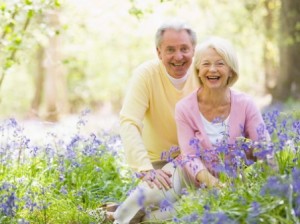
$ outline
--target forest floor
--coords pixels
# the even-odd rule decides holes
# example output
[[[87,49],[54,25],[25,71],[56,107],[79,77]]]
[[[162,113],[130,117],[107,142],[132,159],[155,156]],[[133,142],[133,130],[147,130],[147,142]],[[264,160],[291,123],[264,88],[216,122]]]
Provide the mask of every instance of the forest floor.
[[[65,139],[73,136],[80,131],[80,134],[87,135],[92,133],[109,132],[114,132],[118,131],[119,123],[117,114],[111,114],[99,112],[95,113],[89,113],[82,118],[81,119],[80,114],[74,114],[66,115],[62,117],[56,122],[49,122],[44,120],[31,118],[32,119],[27,119],[17,120],[17,122],[23,130],[23,132],[27,138],[28,138],[32,141],[39,141],[45,139],[50,133],[54,134],[60,138]],[[79,120],[84,120],[84,124],[78,125]]]

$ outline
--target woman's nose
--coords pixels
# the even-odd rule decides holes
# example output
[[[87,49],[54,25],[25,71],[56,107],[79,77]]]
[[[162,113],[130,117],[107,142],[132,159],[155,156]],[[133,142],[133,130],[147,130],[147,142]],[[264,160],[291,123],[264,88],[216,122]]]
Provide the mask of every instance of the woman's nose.
[[[209,68],[209,71],[213,72],[216,71],[216,65],[215,64],[211,64]]]

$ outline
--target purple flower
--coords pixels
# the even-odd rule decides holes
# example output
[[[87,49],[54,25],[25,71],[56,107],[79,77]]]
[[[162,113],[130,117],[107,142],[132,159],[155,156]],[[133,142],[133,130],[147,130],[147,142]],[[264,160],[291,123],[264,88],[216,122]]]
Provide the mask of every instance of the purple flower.
[[[192,138],[189,143],[190,146],[194,149],[196,153],[194,154],[198,157],[202,156],[201,155],[200,150],[201,152],[200,141],[198,138]]]
[[[295,214],[299,219],[300,217],[300,195],[297,195],[294,200],[295,204],[294,208],[295,212]]]
[[[298,168],[294,168],[292,171],[292,184],[294,193],[296,193],[299,197],[300,195],[300,169]]]
[[[265,139],[265,135],[266,129],[265,131],[266,128],[264,124],[262,123],[261,125],[260,123],[256,129],[258,136],[259,140],[267,140]]]
[[[15,192],[11,192],[7,195],[5,195],[0,198],[0,200],[2,203],[0,205],[0,212],[1,210],[3,214],[7,216],[14,217],[18,208],[17,201],[20,200],[16,197]]]
[[[204,224],[232,224],[236,223],[236,222],[228,217],[225,213],[219,212],[214,213],[206,211],[203,216],[201,220],[201,223]]]
[[[27,209],[29,209],[30,213],[31,211],[32,213],[37,206],[37,203],[32,201],[31,195],[29,195],[30,193],[28,195],[24,196],[23,201],[24,201],[26,202],[24,207]]]
[[[171,211],[173,209],[173,205],[169,200],[165,199],[161,201],[160,206],[160,211]]]
[[[60,190],[60,193],[64,195],[67,195],[68,193],[68,192],[65,186],[62,186]]]
[[[189,195],[189,193],[187,189],[188,188],[182,188],[181,190],[181,194],[184,195]]]
[[[284,180],[279,177],[274,176],[270,176],[272,177],[269,177],[266,184],[262,187],[261,191],[261,195],[265,196],[263,195],[269,194],[269,195],[281,198],[286,199],[289,194],[288,192],[290,191],[289,184]]]
[[[253,202],[251,205],[250,211],[247,217],[247,223],[252,224],[260,223],[259,222],[260,208],[260,204],[257,202]]]
[[[210,207],[208,204],[206,204],[202,207],[207,211],[210,211],[211,208]]]
[[[184,217],[181,219],[184,223],[188,223],[195,222],[199,220],[199,215],[197,213],[193,213],[189,215]]]
[[[138,201],[137,202],[139,206],[144,207],[145,200],[146,198],[145,199],[145,194],[142,188],[137,188],[139,194]]]
[[[300,134],[300,121],[298,120],[296,121],[294,121],[292,125],[294,132],[296,132],[299,136]]]

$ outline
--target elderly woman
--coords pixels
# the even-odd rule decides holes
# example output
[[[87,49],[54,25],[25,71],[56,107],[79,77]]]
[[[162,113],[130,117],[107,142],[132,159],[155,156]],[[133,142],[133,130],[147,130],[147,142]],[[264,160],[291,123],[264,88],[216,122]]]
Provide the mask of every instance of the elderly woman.
[[[212,37],[196,47],[194,63],[194,69],[200,80],[201,87],[177,103],[175,114],[179,144],[181,151],[180,159],[184,162],[184,167],[188,175],[198,187],[203,184],[209,187],[220,185],[218,178],[218,173],[220,170],[220,161],[216,152],[223,145],[227,146],[226,159],[232,159],[234,155],[233,151],[240,151],[238,155],[244,155],[248,159],[255,160],[253,154],[253,150],[249,149],[244,152],[239,148],[234,146],[239,138],[245,138],[254,141],[261,140],[265,140],[269,138],[261,113],[250,96],[230,88],[237,80],[239,76],[237,56],[230,42],[220,37]]]

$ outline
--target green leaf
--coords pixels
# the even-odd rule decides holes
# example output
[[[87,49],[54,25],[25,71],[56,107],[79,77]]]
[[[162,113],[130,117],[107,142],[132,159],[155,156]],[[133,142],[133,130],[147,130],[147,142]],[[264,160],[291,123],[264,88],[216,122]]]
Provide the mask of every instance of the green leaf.
[[[59,0],[55,0],[55,2],[54,3],[56,7],[60,7],[61,6],[61,2]]]
[[[4,3],[3,2],[0,6],[0,10],[3,11],[7,10],[6,9],[6,4]]]
[[[32,0],[25,0],[25,4],[28,5],[32,5]]]
[[[29,18],[32,18],[33,17],[35,12],[34,11],[33,9],[30,9],[27,14],[28,19]]]
[[[8,59],[5,61],[4,69],[6,70],[13,66],[14,62],[14,60]]]

